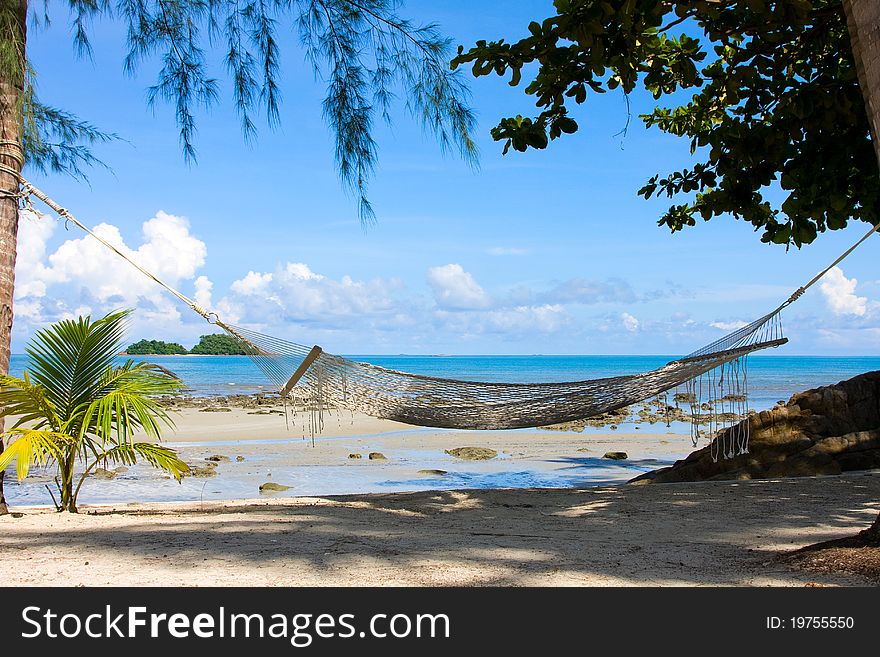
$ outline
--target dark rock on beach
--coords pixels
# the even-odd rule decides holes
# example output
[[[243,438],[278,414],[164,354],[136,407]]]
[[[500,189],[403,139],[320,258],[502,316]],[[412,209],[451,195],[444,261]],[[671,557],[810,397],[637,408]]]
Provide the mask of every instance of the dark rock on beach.
[[[439,476],[446,475],[447,471],[439,469],[423,469],[418,471],[418,474]]]
[[[183,474],[185,476],[191,476],[199,478],[204,478],[216,476],[217,463],[212,461],[205,461],[193,464],[189,464],[189,471]]]
[[[369,461],[370,460],[387,460],[386,456],[383,454],[379,452],[370,452],[368,456]]]
[[[275,492],[281,492],[286,491],[290,489],[290,487],[272,482],[266,482],[259,487],[260,493]]]
[[[362,459],[362,455],[359,453],[352,453],[348,454],[348,459],[356,460],[357,459]]]
[[[204,478],[216,476],[217,473],[215,467],[197,466],[190,466],[190,470],[187,474],[194,477],[199,478]]]
[[[496,451],[490,448],[478,447],[461,447],[448,450],[444,450],[446,454],[465,460],[486,460],[494,458],[498,455]]]
[[[109,480],[113,479],[117,476],[117,472],[101,468],[97,468],[92,472],[92,476],[97,479],[104,480]]]
[[[621,451],[612,451],[610,452],[606,452],[603,456],[604,459],[617,460],[626,460],[628,457],[628,453]]]
[[[880,370],[860,375],[834,385],[822,387],[796,394],[787,403],[752,415],[738,424],[717,434],[714,445],[734,444],[737,433],[747,428],[749,432],[749,453],[713,462],[711,446],[698,450],[673,465],[637,477],[632,483],[767,478],[837,474],[848,471],[880,468]]]
[[[217,463],[225,462],[229,462],[232,460],[228,456],[222,455],[213,455],[205,458],[206,461]]]

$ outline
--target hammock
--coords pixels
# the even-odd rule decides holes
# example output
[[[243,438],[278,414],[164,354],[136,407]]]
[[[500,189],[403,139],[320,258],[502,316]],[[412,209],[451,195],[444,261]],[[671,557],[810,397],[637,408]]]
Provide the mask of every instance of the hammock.
[[[674,396],[690,405],[694,445],[703,434],[699,426],[708,424],[708,436],[714,432],[717,424],[732,424],[746,414],[747,378],[746,358],[752,352],[785,344],[780,313],[877,230],[880,223],[807,284],[797,290],[774,311],[679,359],[647,373],[563,383],[497,383],[456,380],[399,372],[324,352],[320,347],[302,345],[226,323],[144,269],[73,217],[70,213],[22,178],[21,205],[35,212],[29,198],[34,195],[65,220],[71,222],[106,246],[213,324],[227,332],[278,389],[283,401],[308,413],[311,438],[322,430],[325,410],[345,408],[380,418],[429,427],[482,430],[546,426],[597,416],[663,395],[660,412],[670,410],[666,393],[684,384],[687,392]],[[730,458],[748,451],[747,422],[737,424],[741,431],[726,433],[726,444],[711,443],[715,458]]]
[[[650,372],[627,376],[558,383],[499,383],[456,380],[400,372],[326,353],[318,347],[309,348],[215,320],[216,324],[236,338],[255,363],[286,397],[297,401],[297,405],[320,412],[325,407],[349,408],[377,417],[419,426],[481,430],[510,429],[552,425],[595,416],[625,407],[682,385],[710,371],[738,361],[754,351],[783,344],[779,314],[763,318],[726,337],[710,350],[697,352]],[[729,366],[729,395],[740,391],[732,377],[736,367]]]

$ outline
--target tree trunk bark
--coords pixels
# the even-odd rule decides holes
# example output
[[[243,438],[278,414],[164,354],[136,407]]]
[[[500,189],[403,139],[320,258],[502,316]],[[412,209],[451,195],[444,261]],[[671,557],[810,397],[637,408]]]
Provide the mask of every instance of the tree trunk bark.
[[[5,61],[10,53],[17,64],[10,70],[0,69],[0,164],[20,173],[23,162],[21,142],[23,124],[22,119],[21,104],[25,75],[25,57],[27,0],[0,0],[0,46],[3,50]],[[18,222],[18,199],[11,195],[19,191],[19,182],[16,175],[0,170],[0,372],[6,373],[9,367],[13,313],[14,276]],[[0,514],[7,512],[3,488],[4,473],[0,470]],[[0,418],[0,452],[3,448],[2,432],[4,428],[3,418]]]
[[[880,99],[880,3],[875,0],[842,0],[859,82],[866,108],[875,152],[880,164]]]
[[[76,457],[76,452],[71,450],[71,453],[65,457],[62,463],[60,463],[62,484],[61,489],[61,507],[59,511],[67,511],[73,513],[77,512],[74,496],[73,480]]]
[[[880,166],[880,2],[876,0],[842,0],[859,82],[866,108],[875,152]],[[875,538],[880,536],[880,513],[870,528],[866,531]]]

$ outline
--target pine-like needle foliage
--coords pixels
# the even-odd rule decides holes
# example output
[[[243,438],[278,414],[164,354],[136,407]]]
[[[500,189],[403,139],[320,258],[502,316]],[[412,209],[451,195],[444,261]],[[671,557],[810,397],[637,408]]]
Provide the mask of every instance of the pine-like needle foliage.
[[[81,55],[91,55],[90,24],[97,18],[121,21],[127,29],[126,71],[133,73],[145,62],[159,62],[158,76],[148,93],[148,103],[168,103],[174,107],[183,155],[189,162],[196,159],[196,112],[213,106],[221,97],[218,77],[225,73],[232,85],[232,97],[246,139],[251,140],[256,134],[255,115],[263,111],[271,127],[280,123],[281,47],[296,44],[303,49],[318,78],[328,85],[322,109],[335,138],[335,155],[342,184],[358,198],[361,220],[368,223],[374,216],[366,192],[377,161],[377,146],[372,134],[377,117],[390,122],[390,104],[401,94],[410,113],[437,139],[444,150],[455,149],[473,165],[478,154],[471,136],[476,120],[468,104],[468,91],[460,75],[449,67],[450,43],[433,24],[418,25],[398,15],[400,0],[115,0],[68,0],[74,48]],[[29,165],[81,174],[83,165],[96,163],[88,146],[112,137],[63,112],[42,105],[34,98],[27,113],[30,127],[25,145]],[[37,23],[49,21],[46,7],[32,10]]]
[[[86,179],[86,169],[96,166],[107,166],[95,156],[91,147],[96,144],[118,139],[117,135],[106,132],[66,111],[43,104],[35,95],[33,86],[27,85],[22,103],[23,111],[23,120],[22,147],[25,154],[26,165],[44,173],[50,172],[65,173],[79,179]]]

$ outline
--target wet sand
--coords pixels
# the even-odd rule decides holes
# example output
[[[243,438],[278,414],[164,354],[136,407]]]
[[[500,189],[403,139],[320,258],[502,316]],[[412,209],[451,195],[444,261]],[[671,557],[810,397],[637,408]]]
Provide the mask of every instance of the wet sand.
[[[660,424],[646,430],[549,431],[540,429],[504,431],[469,431],[428,429],[347,413],[324,416],[324,431],[312,441],[305,414],[287,419],[279,414],[257,414],[245,408],[206,412],[190,407],[175,412],[176,430],[165,434],[165,443],[174,448],[196,473],[179,484],[162,473],[138,464],[110,480],[89,477],[79,498],[85,503],[120,503],[130,501],[214,501],[264,497],[259,486],[269,482],[287,487],[274,497],[481,488],[579,487],[624,482],[642,473],[671,463],[693,450],[690,437]],[[45,486],[52,486],[52,472],[35,472],[21,484],[10,480],[6,493],[12,505],[52,504]],[[498,454],[492,459],[475,461],[459,458],[447,452],[462,447],[489,448]],[[628,458],[619,461],[602,458],[608,452],[625,452]]]

